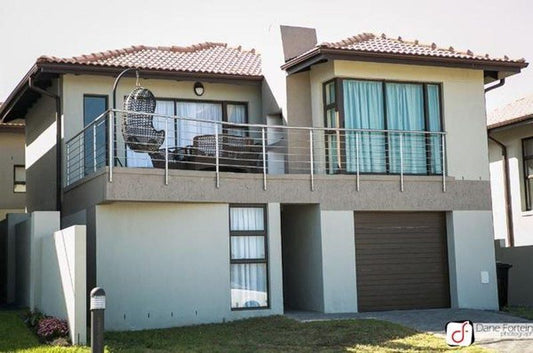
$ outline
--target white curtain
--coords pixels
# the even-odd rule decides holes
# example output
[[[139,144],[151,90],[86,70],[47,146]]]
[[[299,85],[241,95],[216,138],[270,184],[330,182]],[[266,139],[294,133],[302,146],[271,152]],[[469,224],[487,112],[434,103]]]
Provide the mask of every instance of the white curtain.
[[[259,231],[264,230],[264,219],[263,208],[255,207],[231,207],[230,210],[230,222],[232,231]]]
[[[230,272],[231,282],[231,299],[233,308],[248,307],[263,307],[268,305],[267,280],[267,268],[266,263],[262,262],[256,263],[232,263]],[[231,260],[257,260],[266,261],[265,235],[252,235],[231,235]],[[230,210],[230,230],[235,231],[249,232],[252,231],[264,231],[264,209],[256,207],[232,207]]]
[[[233,308],[248,307],[263,307],[268,305],[267,290],[266,267],[266,263],[252,263],[248,264],[232,264],[230,273],[231,283],[231,299]]]
[[[188,118],[215,121],[222,121],[222,104],[214,103],[182,102],[176,102],[176,116],[183,118]],[[181,147],[192,145],[194,137],[198,135],[214,134],[218,127],[219,133],[221,130],[220,124],[207,123],[183,120],[180,120],[178,124],[178,145]]]
[[[165,136],[165,140],[160,148],[165,148],[167,141],[169,148],[176,146],[176,124],[174,123],[174,119],[155,116],[153,119],[153,125],[156,130],[165,130],[165,124],[167,124],[168,133]],[[142,153],[134,152],[127,147],[127,163],[128,167],[153,167],[151,159],[148,153]],[[156,100],[156,106],[155,113],[167,116],[174,116],[174,102],[172,101]]]
[[[233,123],[246,123],[246,109],[245,105],[239,104],[241,105],[233,104],[227,104],[227,114],[228,122]],[[246,136],[247,130],[246,128],[240,128],[234,127],[236,128],[228,128],[227,131],[228,134],[238,136]]]

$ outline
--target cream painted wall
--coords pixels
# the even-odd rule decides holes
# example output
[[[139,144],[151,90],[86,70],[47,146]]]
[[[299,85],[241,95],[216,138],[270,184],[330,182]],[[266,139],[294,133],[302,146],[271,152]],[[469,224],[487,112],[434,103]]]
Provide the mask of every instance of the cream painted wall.
[[[509,163],[509,172],[511,195],[511,205],[513,216],[513,222],[515,246],[520,246],[533,245],[533,211],[526,211],[525,187],[523,170],[522,143],[523,138],[533,137],[533,125],[527,124],[492,133],[491,135],[507,146],[507,150]],[[503,160],[500,147],[494,142],[489,142],[490,159],[491,181],[491,192],[493,203],[494,230],[496,239],[505,239],[507,235],[505,205],[503,193],[504,188],[503,169]]]
[[[194,81],[184,81],[151,79],[147,80],[141,79],[140,84],[152,91],[157,98],[169,98],[236,101],[249,103],[248,114],[250,123],[264,123],[265,119],[262,114],[261,93],[261,86],[226,84],[204,82],[205,92],[203,96],[197,97],[193,91]],[[115,78],[105,76],[77,75],[65,74],[63,78],[63,98],[64,132],[65,141],[69,139],[83,128],[83,94],[91,94],[108,95],[110,109],[112,104],[112,86]],[[135,78],[124,77],[120,82],[117,91],[117,109],[123,109],[123,97],[128,95],[135,86]]]
[[[16,193],[13,191],[14,183],[14,165],[25,165],[25,153],[24,128],[17,131],[4,131],[0,128],[0,189],[0,214],[0,220],[4,219],[7,212],[24,212],[26,195],[25,193]]]
[[[281,274],[281,249],[279,204],[268,204],[268,239],[270,298],[271,309],[231,311],[230,306],[229,219],[229,204],[114,203],[96,206],[96,233],[97,285],[105,289],[107,295],[106,330],[134,330],[227,321],[247,317],[283,314]]]
[[[346,61],[336,60],[334,64],[326,63],[313,66],[310,73],[311,88],[312,120],[314,126],[324,126],[322,83],[334,77],[345,77],[365,79],[377,79],[407,81],[431,82],[442,83],[443,87],[443,95],[444,127],[447,132],[447,162],[448,175],[458,179],[471,180],[489,180],[487,139],[485,118],[486,114],[482,71],[476,70],[422,66]]]

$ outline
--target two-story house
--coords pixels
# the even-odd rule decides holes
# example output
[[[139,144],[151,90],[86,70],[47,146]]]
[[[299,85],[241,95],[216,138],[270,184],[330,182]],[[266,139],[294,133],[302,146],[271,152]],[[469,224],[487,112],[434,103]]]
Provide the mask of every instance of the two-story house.
[[[282,54],[279,62],[263,62],[260,53],[211,42],[187,47],[134,47],[71,58],[40,57],[0,109],[1,121],[25,117],[28,211],[60,210],[63,227],[79,223],[87,226],[87,289],[101,285],[107,292],[106,328],[114,330],[149,328],[222,321],[254,316],[280,314],[289,309],[335,312],[448,307],[497,309],[497,303],[484,94],[485,85],[520,72],[527,64],[522,60],[498,59],[380,35],[363,34],[335,43],[317,44],[315,30],[282,26]],[[127,68],[137,68],[126,73],[113,92],[117,76]],[[282,86],[269,83],[285,72]],[[131,111],[142,102],[145,113]],[[271,77],[273,65],[282,67]]]

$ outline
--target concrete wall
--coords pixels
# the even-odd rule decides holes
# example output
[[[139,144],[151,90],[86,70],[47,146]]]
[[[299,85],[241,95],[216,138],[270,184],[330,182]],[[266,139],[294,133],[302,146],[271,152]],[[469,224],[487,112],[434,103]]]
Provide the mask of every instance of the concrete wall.
[[[16,301],[18,305],[27,307],[31,310],[39,309],[41,294],[41,284],[42,248],[41,250],[42,239],[49,236],[60,229],[59,224],[59,212],[44,211],[42,212],[33,212],[30,218],[25,221],[19,223],[15,225],[16,235],[15,241],[16,271]]]
[[[8,214],[6,219],[4,220],[5,224],[5,228],[6,256],[6,264],[5,262],[6,270],[6,303],[10,304],[14,303],[16,299],[15,295],[16,281],[16,253],[17,249],[16,244],[16,225],[27,220],[29,216],[28,214]]]
[[[43,96],[30,108],[26,116],[26,145],[25,154],[27,186],[26,200],[28,212],[39,211],[49,211],[56,210],[56,186],[58,181],[56,177],[56,139],[57,135],[56,124],[56,113],[55,100],[49,97]],[[54,93],[58,93],[58,85],[56,80],[48,90]]]
[[[87,338],[86,303],[86,235],[85,226],[73,226],[43,237],[41,241],[41,263],[39,267],[40,273],[37,279],[40,283],[40,296],[35,306],[45,314],[68,320],[70,331],[71,341],[75,344],[86,344]]]
[[[4,129],[0,128],[0,190],[0,195],[3,195],[0,199],[0,220],[4,219],[7,213],[11,213],[24,212],[26,200],[26,193],[14,193],[14,165],[25,165],[25,156],[24,128],[20,129]]]
[[[324,312],[324,297],[321,232],[320,217],[320,205],[284,205],[282,213],[283,270],[284,297],[286,306],[291,309],[319,311]]]
[[[508,304],[512,306],[528,306],[533,307],[533,272],[531,269],[533,254],[533,246],[506,247],[500,246],[500,241],[495,241],[496,256],[496,260],[503,263],[510,264],[513,266],[509,271],[508,294]]]
[[[322,248],[322,259],[323,267],[322,272],[324,287],[324,312],[329,313],[357,312],[357,302],[355,256],[354,231],[354,220],[353,211],[321,211],[321,218]]]
[[[526,201],[523,169],[522,146],[522,138],[533,137],[533,126],[530,124],[515,127],[491,133],[495,138],[503,143],[507,146],[511,195],[511,205],[513,217],[513,222],[515,246],[520,246],[533,245],[533,211],[526,211]],[[496,239],[506,239],[508,235],[504,194],[503,159],[500,148],[496,143],[489,141],[490,174],[491,180],[491,193],[493,201],[494,232]]]
[[[491,215],[491,211],[454,211],[447,214],[448,249],[450,276],[451,305],[455,308],[465,308],[498,310],[497,285]],[[488,275],[488,283],[482,283],[483,271]]]
[[[96,206],[96,257],[97,285],[105,289],[107,294],[106,330],[134,330],[196,324],[283,313],[281,273],[281,250],[279,204],[269,204],[268,209],[268,236],[270,309],[231,311],[230,301],[229,226],[229,208],[227,204],[198,204],[115,203]]]

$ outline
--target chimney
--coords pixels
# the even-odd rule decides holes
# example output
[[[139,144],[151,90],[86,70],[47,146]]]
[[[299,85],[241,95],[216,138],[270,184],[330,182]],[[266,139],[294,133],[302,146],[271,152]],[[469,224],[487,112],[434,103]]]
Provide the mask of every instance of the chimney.
[[[281,32],[281,36],[284,56],[285,62],[311,49],[316,46],[317,42],[316,31],[314,28],[297,27],[291,26],[280,26]]]

